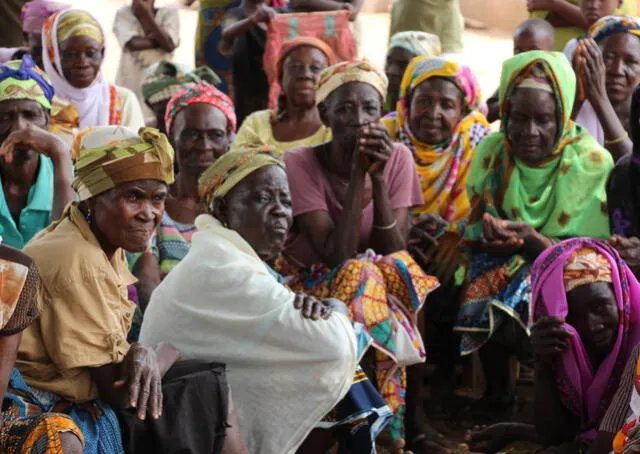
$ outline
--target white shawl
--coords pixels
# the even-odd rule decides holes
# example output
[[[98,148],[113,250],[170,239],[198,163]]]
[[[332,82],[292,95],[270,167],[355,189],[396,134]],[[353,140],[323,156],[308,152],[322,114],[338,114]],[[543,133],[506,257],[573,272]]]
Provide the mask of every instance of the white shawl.
[[[351,324],[346,316],[334,313],[329,320],[313,321],[303,318],[300,311],[293,307],[294,294],[273,277],[248,243],[235,232],[225,228],[214,218],[208,215],[201,215],[196,220],[198,232],[194,234],[190,251],[155,290],[145,314],[140,341],[154,345],[164,341],[173,344],[186,357],[225,363],[242,434],[250,453],[271,454],[294,453],[317,423],[345,396],[351,385],[357,364],[356,341]]]
[[[58,23],[63,14],[58,14],[52,26],[51,35],[53,54],[53,59],[49,52],[46,33],[42,34],[43,57],[44,70],[51,81],[57,97],[74,105],[78,112],[80,120],[80,128],[103,126],[109,125],[110,99],[110,85],[100,70],[93,82],[88,88],[76,88],[67,81],[63,74],[58,39]],[[69,9],[64,12],[68,13],[75,10]],[[51,60],[55,62],[54,66]]]

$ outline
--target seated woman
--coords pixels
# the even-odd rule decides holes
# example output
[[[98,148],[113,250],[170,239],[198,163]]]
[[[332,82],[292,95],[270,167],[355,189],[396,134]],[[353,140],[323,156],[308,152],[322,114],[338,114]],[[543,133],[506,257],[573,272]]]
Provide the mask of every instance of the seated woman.
[[[43,27],[43,61],[45,71],[51,80],[57,97],[73,105],[77,109],[81,128],[109,125],[123,125],[136,130],[145,125],[141,107],[134,93],[127,89],[110,84],[101,71],[105,49],[105,34],[98,21],[85,10],[68,9],[49,16]]]
[[[611,229],[613,236],[610,241],[637,277],[640,276],[640,194],[637,183],[640,177],[640,162],[638,158],[640,154],[640,87],[636,87],[632,96],[629,128],[631,138],[633,142],[633,152],[621,158],[616,164],[609,180],[607,189],[608,199],[608,206]]]
[[[608,453],[615,433],[623,424],[633,379],[621,379],[623,367],[630,358],[637,362],[637,354],[631,355],[640,340],[640,285],[627,266],[611,246],[601,241],[585,238],[564,240],[539,256],[532,268],[532,305],[533,323],[531,340],[535,363],[535,426],[505,423],[471,434],[471,451],[494,452],[504,444],[522,439],[539,442],[547,446],[562,446],[563,452],[585,452],[588,445],[590,453],[599,452]],[[603,417],[615,393],[624,384],[627,399],[623,409],[618,407],[615,416],[608,412],[608,426],[618,426],[613,430],[604,428]],[[494,436],[502,431],[502,437]]]
[[[15,249],[0,244],[0,274],[3,284],[0,294],[0,396],[5,396],[0,415],[0,452],[7,454],[31,453],[36,454],[82,453],[84,442],[83,434],[68,416],[54,413],[27,414],[25,407],[19,404],[19,397],[11,394],[7,395],[7,389],[10,379],[16,380],[20,375],[13,369],[22,333],[39,315],[38,305],[36,296],[38,283],[38,270],[32,260],[26,255]]]
[[[210,215],[199,215],[191,251],[154,292],[143,323],[141,340],[154,346],[161,342],[171,342],[187,357],[210,361],[224,361],[229,367],[229,382],[234,394],[241,427],[250,452],[270,454],[295,452],[314,427],[325,428],[346,425],[351,434],[347,452],[374,453],[373,441],[392,414],[361,371],[352,386],[353,373],[362,349],[368,347],[369,342],[358,342],[348,318],[346,307],[340,302],[326,300],[321,303],[302,294],[296,295],[279,282],[280,278],[262,261],[274,258],[282,249],[292,222],[291,200],[280,151],[264,146],[244,149],[224,155],[203,174],[200,180],[200,193]],[[300,452],[325,452],[315,440]],[[320,423],[321,418],[335,407],[334,411]]]
[[[405,366],[424,361],[424,349],[416,324],[416,316],[429,292],[437,286],[437,280],[425,274],[405,250],[409,209],[424,203],[412,156],[405,146],[393,143],[386,129],[379,122],[387,85],[386,76],[365,62],[344,62],[326,69],[319,77],[316,99],[322,120],[332,131],[333,141],[314,147],[304,147],[288,151],[284,157],[293,203],[294,225],[284,253],[275,263],[276,270],[285,276],[287,284],[296,291],[302,291],[318,298],[334,297],[348,303],[352,320],[364,324],[367,331],[373,338],[375,350],[370,354],[371,371],[383,396],[395,414],[391,427],[392,438],[399,443],[404,438]],[[406,337],[408,349],[396,348],[401,343],[391,335],[397,317],[403,317],[402,328],[397,333]]]
[[[537,51],[516,55],[504,63],[500,88],[502,131],[489,136],[480,143],[470,170],[467,189],[472,209],[469,222],[464,235],[464,243],[471,250],[467,273],[467,286],[455,329],[461,333],[461,353],[465,355],[479,350],[486,379],[485,396],[481,404],[499,417],[513,409],[514,391],[507,362],[513,353],[526,362],[530,357],[527,331],[531,293],[530,265],[540,253],[558,239],[579,236],[586,236],[604,239],[609,237],[605,185],[613,164],[611,155],[580,127],[571,122],[570,114],[575,94],[576,82],[573,70],[563,54]]]
[[[589,30],[588,38],[580,40],[574,56],[574,64],[580,83],[582,94],[586,99],[575,107],[575,121],[586,128],[589,133],[602,145],[608,149],[616,161],[631,152],[633,144],[629,138],[631,97],[640,77],[640,19],[629,16],[608,16],[597,21]]]
[[[127,298],[127,286],[136,280],[128,271],[124,251],[138,252],[144,250],[162,215],[169,184],[173,182],[173,151],[165,136],[152,129],[141,129],[139,135],[123,127],[107,126],[88,131],[78,136],[76,146],[80,149],[73,186],[80,201],[69,204],[60,220],[52,224],[24,248],[42,272],[37,295],[42,317],[24,331],[16,364],[25,382],[11,385],[28,403],[46,411],[53,408],[72,417],[85,436],[85,453],[121,453],[125,447],[128,452],[212,452],[224,442],[224,452],[244,452],[228,395],[224,366],[189,361],[177,362],[180,353],[166,343],[153,348],[141,343],[129,344],[126,340],[135,306]],[[175,419],[177,414],[198,418],[207,429]],[[234,426],[225,439],[226,422]]]
[[[192,236],[196,229],[194,224],[196,217],[204,212],[204,206],[198,192],[198,179],[205,170],[221,156],[228,151],[236,125],[236,119],[231,100],[212,85],[202,82],[196,85],[184,88],[170,100],[167,107],[165,120],[171,144],[176,152],[176,166],[178,170],[175,182],[165,204],[165,211],[146,252],[129,258],[129,267],[139,279],[137,286],[140,307],[143,312],[153,291],[164,277],[184,258],[189,250]],[[134,324],[139,330],[139,319]]]
[[[186,85],[195,84],[205,82],[215,86],[221,85],[221,80],[209,67],[200,67],[193,70],[182,64],[170,62],[165,59],[149,67],[144,73],[141,88],[141,92],[145,102],[155,115],[155,124],[148,124],[148,126],[154,126],[162,132],[166,134],[164,119],[168,102],[174,96],[183,90]]]
[[[331,131],[322,122],[315,101],[315,86],[319,74],[326,68],[335,63],[335,57],[331,48],[319,39],[308,37],[298,37],[284,43],[280,51],[277,67],[278,71],[278,80],[282,90],[276,111],[263,110],[252,113],[242,122],[231,151],[249,146],[267,145],[275,147],[282,151],[301,146],[315,146],[331,140]]]
[[[395,34],[391,37],[386,57],[385,66],[384,70],[389,82],[385,104],[383,113],[395,116],[395,112],[399,97],[402,79],[409,64],[412,59],[419,56],[430,57],[435,57],[441,54],[440,40],[438,36],[430,33],[415,31],[403,31]]]

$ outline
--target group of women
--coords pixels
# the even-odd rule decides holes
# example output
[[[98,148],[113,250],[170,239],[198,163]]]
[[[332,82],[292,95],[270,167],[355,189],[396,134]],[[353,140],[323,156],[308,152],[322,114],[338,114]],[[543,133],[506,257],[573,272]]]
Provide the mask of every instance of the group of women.
[[[500,131],[491,134],[477,81],[468,67],[442,57],[436,36],[406,31],[392,37],[385,74],[364,61],[337,62],[333,50],[318,38],[300,37],[284,43],[277,64],[281,92],[276,109],[252,113],[238,126],[233,101],[213,85],[221,81],[210,71],[161,62],[146,70],[140,90],[160,129],[143,128],[139,104],[132,92],[107,82],[100,70],[104,52],[104,34],[96,19],[83,10],[61,9],[46,20],[42,30],[44,73],[27,57],[0,70],[0,109],[11,121],[0,151],[8,163],[33,149],[60,165],[55,184],[73,179],[66,209],[57,196],[54,220],[20,251],[0,246],[1,273],[19,284],[2,286],[0,330],[0,389],[5,391],[0,444],[8,452],[114,452],[318,453],[338,443],[342,452],[375,452],[376,441],[385,441],[393,453],[447,452],[424,414],[422,363],[427,357],[438,364],[437,376],[450,378],[458,355],[479,352],[486,378],[485,394],[479,405],[502,417],[515,405],[514,387],[508,366],[511,356],[535,369],[536,424],[482,429],[467,435],[472,449],[491,453],[518,437],[579,452],[609,452],[637,444],[633,401],[639,335],[636,272],[640,272],[639,206],[634,178],[640,146],[640,93],[635,86],[640,75],[640,21],[614,15],[598,21],[576,51],[575,67],[562,53],[529,51],[504,61],[499,93]],[[69,153],[74,161],[73,177],[46,128],[55,133],[55,118],[48,124],[54,94],[80,114]],[[602,138],[580,119],[588,102],[602,129]],[[35,128],[42,133],[19,139],[17,133]]]

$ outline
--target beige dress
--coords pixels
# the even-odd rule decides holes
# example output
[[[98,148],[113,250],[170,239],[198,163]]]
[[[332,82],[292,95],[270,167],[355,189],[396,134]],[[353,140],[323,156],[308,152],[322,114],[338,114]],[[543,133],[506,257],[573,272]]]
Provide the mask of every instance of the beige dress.
[[[153,64],[161,60],[172,60],[174,53],[168,53],[159,48],[133,52],[126,49],[126,44],[133,38],[137,36],[146,36],[130,5],[125,5],[117,11],[113,27],[113,32],[117,38],[122,48],[121,58],[116,78],[116,85],[127,88],[135,93],[143,109],[145,117],[154,117],[153,112],[146,106],[141,91],[141,86],[144,70]],[[156,13],[156,21],[168,34],[176,45],[179,45],[180,33],[180,23],[178,10],[174,8],[159,8]]]

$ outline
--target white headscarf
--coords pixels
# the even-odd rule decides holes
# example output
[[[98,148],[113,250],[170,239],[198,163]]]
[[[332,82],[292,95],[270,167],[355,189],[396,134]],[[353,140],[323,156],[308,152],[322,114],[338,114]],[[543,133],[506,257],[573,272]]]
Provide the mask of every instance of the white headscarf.
[[[56,96],[74,105],[79,114],[81,128],[109,125],[110,109],[110,85],[100,70],[93,82],[88,88],[76,88],[67,81],[63,74],[58,38],[58,25],[62,17],[72,14],[91,15],[85,11],[78,9],[70,9],[58,13],[53,16],[53,22],[50,28],[45,24],[42,36],[44,68],[54,87]],[[102,29],[97,20],[93,18],[96,24]],[[53,57],[49,52],[50,47],[53,51]],[[104,36],[104,30],[101,35]]]

